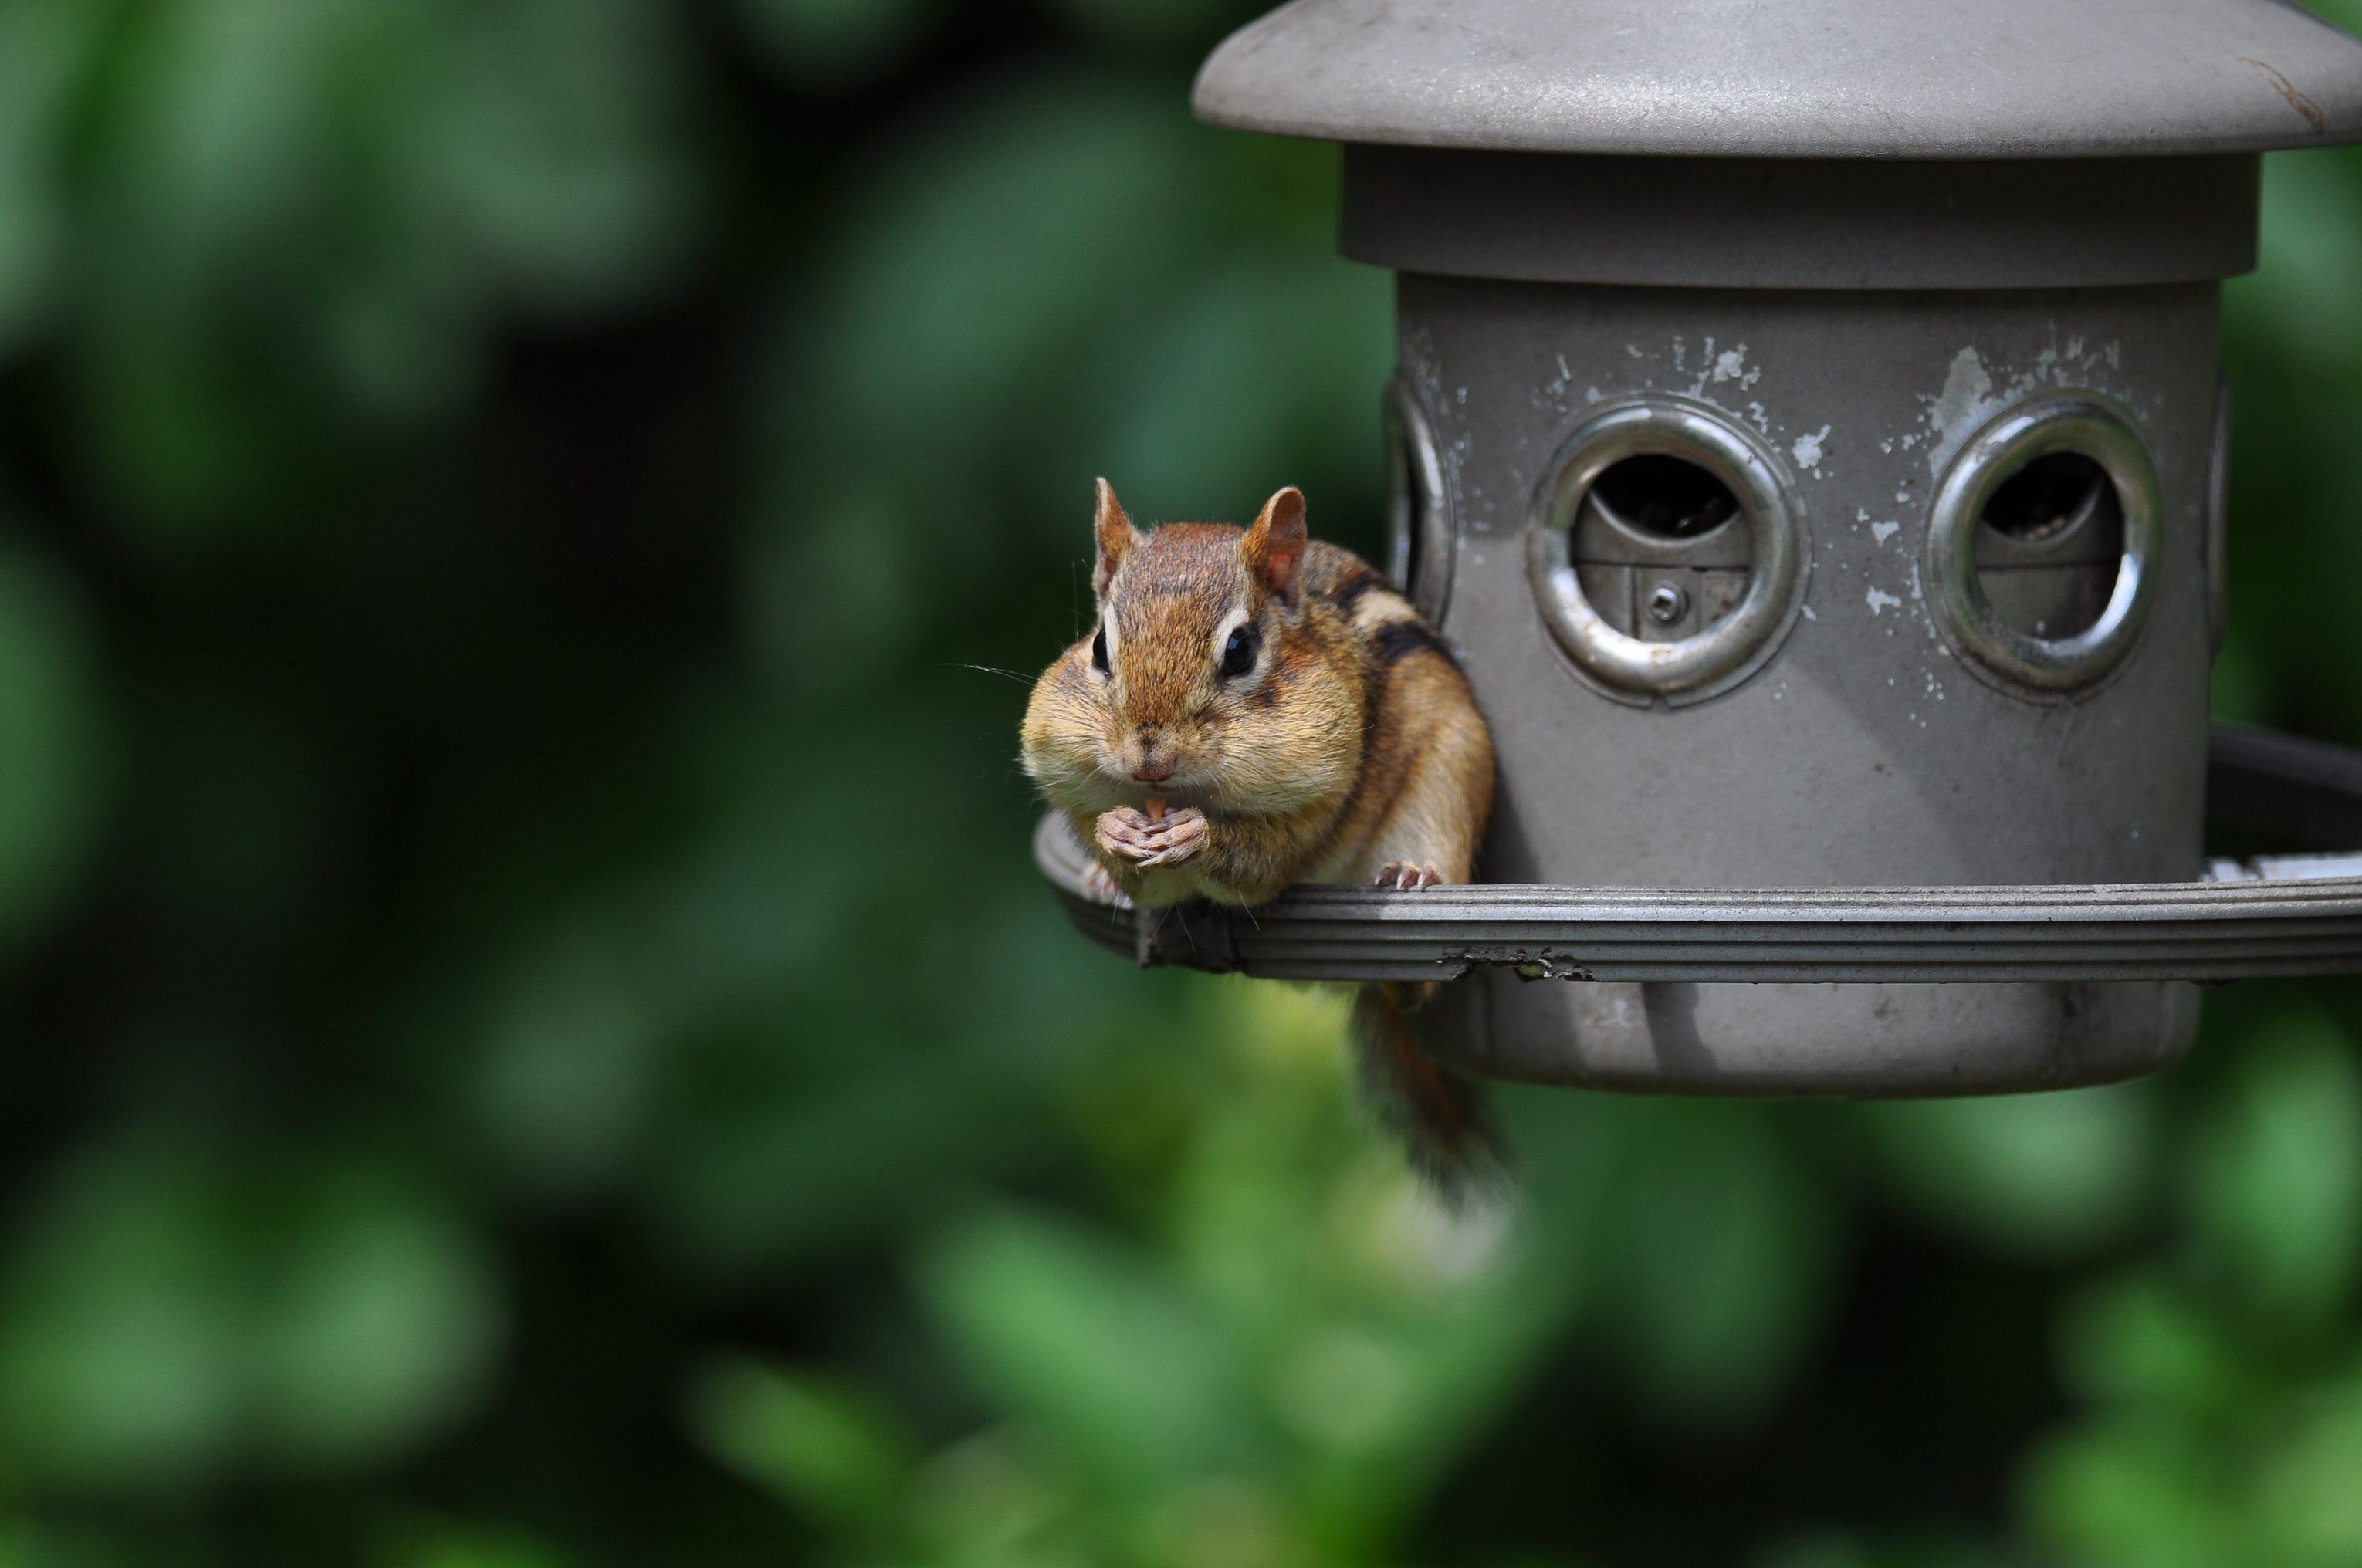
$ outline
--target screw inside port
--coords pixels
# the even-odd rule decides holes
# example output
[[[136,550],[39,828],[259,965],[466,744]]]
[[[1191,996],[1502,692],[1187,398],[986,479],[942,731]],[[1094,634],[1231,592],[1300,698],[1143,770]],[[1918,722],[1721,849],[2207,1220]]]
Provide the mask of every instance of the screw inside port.
[[[1646,604],[1646,612],[1651,620],[1661,625],[1671,625],[1680,620],[1688,609],[1688,597],[1683,589],[1673,585],[1666,584],[1658,586],[1650,594]]]

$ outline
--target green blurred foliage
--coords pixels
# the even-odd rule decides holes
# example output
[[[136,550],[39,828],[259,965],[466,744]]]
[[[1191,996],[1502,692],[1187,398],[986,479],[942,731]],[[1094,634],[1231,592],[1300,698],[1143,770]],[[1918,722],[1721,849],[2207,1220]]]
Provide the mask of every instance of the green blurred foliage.
[[[1286,987],[1129,970],[1076,939],[1031,873],[1012,731],[1025,685],[1084,614],[1087,481],[1108,472],[1142,515],[1241,517],[1280,481],[1306,486],[1323,534],[1375,543],[1377,392],[1390,358],[1387,280],[1332,255],[1334,153],[1202,130],[1184,112],[1191,70],[1251,0],[14,0],[0,8],[0,1568],[359,1563],[376,1568],[742,1564],[1912,1568],[2362,1562],[2362,994],[2342,983],[2216,992],[2196,1057],[2153,1083],[2020,1100],[1843,1107],[1505,1095],[1527,1167],[1518,1204],[1461,1216],[1433,1207],[1349,1104],[1336,998]],[[2362,670],[2339,594],[2362,575],[2351,433],[2362,403],[2362,157],[2328,152],[2268,164],[2262,270],[2226,291],[2226,361],[2237,395],[2231,637],[2215,684],[2224,714],[2362,741]]]

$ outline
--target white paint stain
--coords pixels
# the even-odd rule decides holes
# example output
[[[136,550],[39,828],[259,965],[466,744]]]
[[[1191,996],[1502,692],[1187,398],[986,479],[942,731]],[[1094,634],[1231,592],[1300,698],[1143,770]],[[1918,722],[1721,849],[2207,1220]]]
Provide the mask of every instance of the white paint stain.
[[[1714,359],[1712,379],[1716,383],[1736,380],[1742,389],[1750,388],[1760,378],[1760,368],[1750,369],[1746,367],[1747,345],[1741,344],[1718,355]],[[1707,339],[1708,351],[1712,349],[1712,339]]]
[[[1792,455],[1799,467],[1810,470],[1817,470],[1823,459],[1826,441],[1831,433],[1832,426],[1825,424],[1819,431],[1799,436],[1793,444]]]
[[[1817,621],[1817,617],[1811,606],[1807,604],[1800,607],[1803,616],[1809,620]]]
[[[1882,545],[1900,530],[1901,522],[1889,521],[1871,523],[1871,528],[1874,540],[1878,544]]]
[[[1944,387],[1930,414],[1931,422],[1939,431],[1948,431],[1970,418],[1992,390],[1993,382],[1974,346],[1962,348],[1952,359]]]
[[[1866,601],[1873,616],[1877,616],[1887,607],[1900,608],[1904,601],[1900,598],[1885,593],[1873,586],[1868,588]]]

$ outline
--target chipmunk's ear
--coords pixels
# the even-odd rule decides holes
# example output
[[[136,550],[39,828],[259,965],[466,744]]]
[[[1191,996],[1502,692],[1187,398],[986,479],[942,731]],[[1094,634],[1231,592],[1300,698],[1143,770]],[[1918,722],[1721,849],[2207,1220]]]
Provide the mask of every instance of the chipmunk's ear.
[[[1141,537],[1132,526],[1109,481],[1102,476],[1096,482],[1094,593],[1102,600],[1125,554]]]
[[[1291,610],[1298,604],[1301,565],[1307,542],[1304,497],[1292,485],[1278,491],[1265,503],[1242,543],[1242,554],[1250,572],[1271,595]]]

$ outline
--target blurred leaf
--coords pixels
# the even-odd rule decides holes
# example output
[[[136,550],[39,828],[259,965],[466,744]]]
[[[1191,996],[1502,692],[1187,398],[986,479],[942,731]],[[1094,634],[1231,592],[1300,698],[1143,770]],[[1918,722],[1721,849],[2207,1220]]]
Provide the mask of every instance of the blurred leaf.
[[[0,354],[11,353],[42,318],[56,291],[67,242],[65,146],[69,100],[86,69],[93,43],[109,8],[93,0],[16,0],[0,10]]]
[[[1287,256],[1235,259],[1201,280],[1106,379],[1107,407],[1122,422],[1102,436],[1103,465],[1120,477],[1127,503],[1142,518],[1190,517],[1209,510],[1201,499],[1211,493],[1246,521],[1270,491],[1307,466],[1341,467],[1369,460],[1375,394],[1341,396],[1383,386],[1390,361],[1391,286],[1383,271]],[[1322,510],[1322,497],[1310,503],[1314,532],[1334,540],[1347,519]]]
[[[287,524],[306,483],[390,433],[372,420],[411,420],[443,408],[473,383],[496,308],[561,321],[639,300],[674,276],[704,231],[705,182],[683,155],[686,118],[671,14],[656,0],[404,0],[377,5],[323,5],[302,0],[183,0],[128,9],[105,110],[90,137],[77,358],[96,475],[141,522],[182,543]]]
[[[1962,1540],[1895,1540],[1818,1530],[1782,1543],[1750,1560],[1750,1568],[1999,1568],[2014,1560],[1991,1547]]]
[[[1054,1441],[1069,1464],[1120,1482],[1158,1484],[1248,1458],[1251,1431],[1240,1369],[1206,1313],[1142,1260],[1064,1223],[1012,1212],[976,1222],[937,1247],[924,1259],[919,1282],[954,1346],[974,1376]]]
[[[293,1469],[339,1469],[378,1464],[411,1449],[471,1407],[485,1381],[500,1338],[500,1302],[471,1238],[417,1192],[370,1170],[314,1172],[254,1282],[260,1287],[248,1321],[257,1443],[278,1464]]]
[[[619,933],[596,928],[550,937],[548,948],[525,959],[495,1006],[468,1097],[500,1152],[538,1194],[579,1197],[614,1178],[642,1130],[653,1088],[656,1023],[649,1016],[638,954]]]
[[[2070,1387],[2084,1399],[2097,1404],[2133,1403],[2198,1411],[2225,1409],[2244,1389],[2243,1372],[2218,1330],[2158,1279],[2144,1274],[2086,1291],[2069,1304],[2059,1319],[2061,1369]]]
[[[469,1406],[488,1369],[497,1310],[480,1262],[452,1225],[412,1191],[357,1165],[267,1169],[174,1139],[149,1137],[93,1153],[61,1174],[16,1254],[0,1305],[0,1442],[16,1468],[48,1480],[108,1490],[182,1487],[259,1461],[304,1472],[376,1463],[406,1450]]]
[[[2141,1218],[2156,1158],[2155,1096],[2143,1084],[1981,1099],[1904,1102],[1861,1108],[1882,1159],[1900,1192],[1916,1210],[1992,1247],[2036,1258],[2071,1255],[2119,1239]]]
[[[567,1568],[572,1559],[523,1531],[438,1522],[414,1523],[392,1533],[392,1538],[371,1560],[371,1568]]]
[[[866,1534],[882,1530],[898,1502],[914,1463],[910,1440],[886,1413],[859,1393],[762,1365],[745,1356],[723,1356],[709,1362],[693,1376],[687,1394],[686,1419],[692,1436],[716,1459],[827,1528]]]
[[[1631,1347],[1628,1372],[1662,1414],[1678,1420],[1735,1425],[1761,1412],[1805,1347],[1829,1280],[1831,1223],[1825,1201],[1772,1135],[1767,1118],[1757,1106],[1665,1105],[1619,1180],[1625,1198],[1617,1207],[1606,1275],[1619,1338]]]
[[[2257,1536],[2278,1549],[2286,1562],[2308,1564],[2348,1563],[2362,1560],[2362,1376],[2352,1373],[2315,1388],[2296,1403],[2294,1420],[2275,1453],[2267,1458],[2252,1499]]]
[[[186,1157],[133,1146],[88,1160],[51,1194],[17,1253],[0,1303],[0,1437],[15,1468],[39,1476],[110,1488],[177,1490],[229,1464],[243,1404],[238,1353],[244,1305],[238,1275],[240,1237]]]
[[[2227,1530],[2217,1497],[2224,1479],[2186,1433],[2167,1423],[2127,1420],[2099,1427],[2036,1451],[2026,1489],[2026,1510],[2037,1536],[2051,1542],[2067,1561],[2100,1568],[2214,1568],[2230,1562],[2252,1562],[2239,1535]]]
[[[1065,381],[1088,368],[1074,353],[1116,313],[1130,313],[1144,282],[1175,274],[1208,240],[1190,222],[1203,208],[1204,145],[1179,117],[1103,78],[1015,82],[966,102],[877,169],[825,270],[808,316],[818,334],[811,347],[826,378],[793,400],[800,420],[827,410],[828,426],[794,431],[811,452],[877,460],[890,456],[890,443],[981,447],[1005,426],[977,416],[1011,394],[1056,398]],[[850,453],[835,444],[847,434],[861,443]]]
[[[703,168],[688,157],[691,100],[681,89],[681,24],[671,8],[644,0],[442,0],[433,8],[431,73],[422,77],[404,131],[425,144],[419,168],[440,186],[419,196],[445,205],[443,235],[490,266],[487,286],[533,316],[564,318],[629,303],[669,280],[702,236],[710,197]]]
[[[2190,1199],[2199,1256],[2222,1290],[2274,1316],[2314,1322],[2345,1304],[2351,1294],[2362,1234],[2362,1083],[2350,1046],[2334,1024],[2317,1013],[2280,1014],[2244,1042],[2233,1074],[2219,1090],[2191,1168]]]
[[[154,1559],[120,1551],[85,1528],[0,1522],[0,1568],[143,1568]]]

